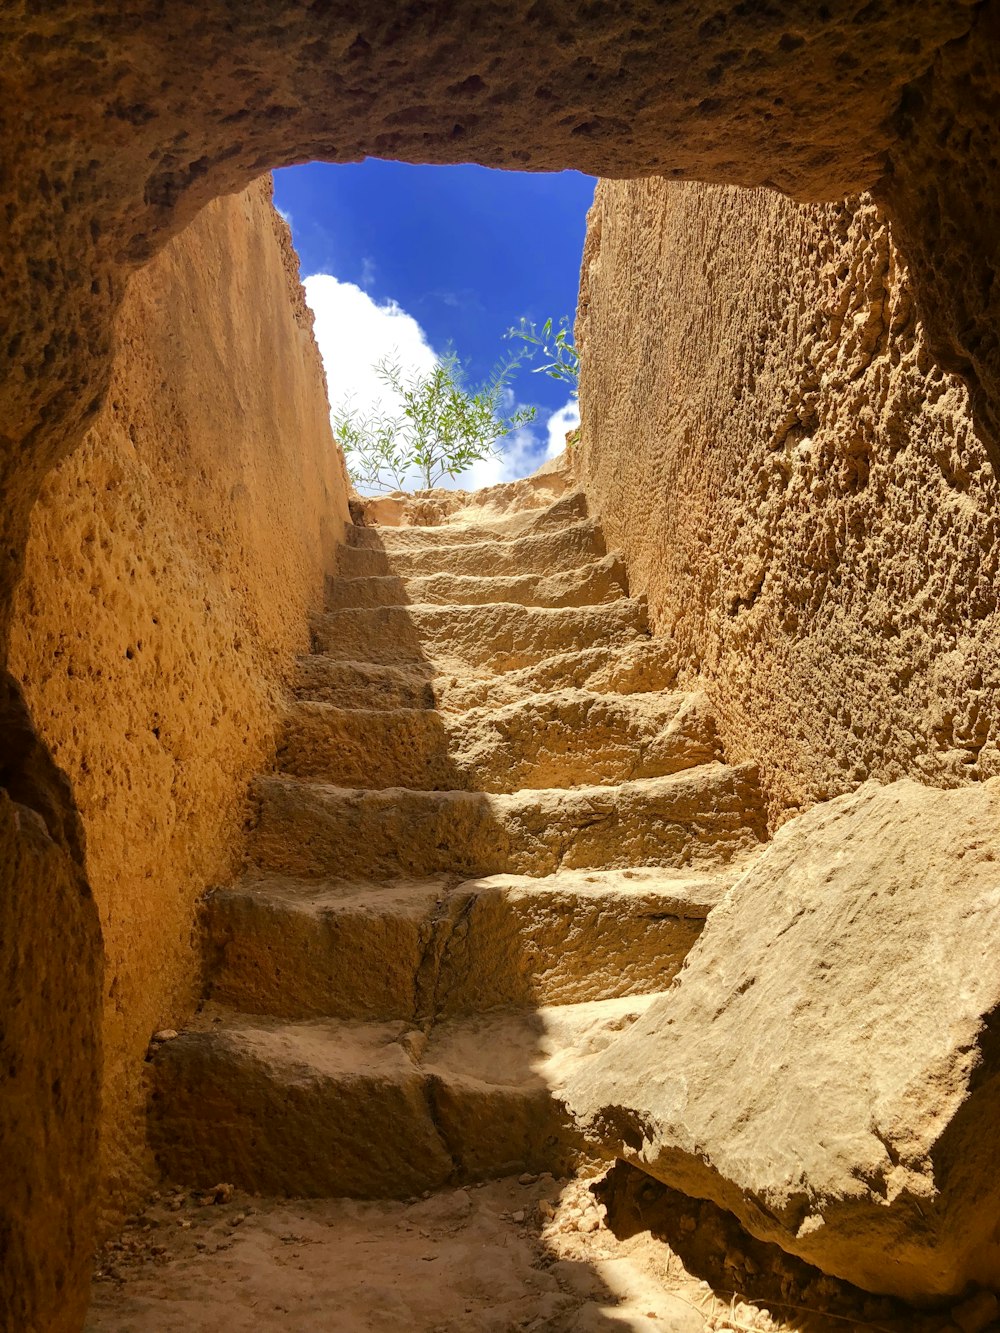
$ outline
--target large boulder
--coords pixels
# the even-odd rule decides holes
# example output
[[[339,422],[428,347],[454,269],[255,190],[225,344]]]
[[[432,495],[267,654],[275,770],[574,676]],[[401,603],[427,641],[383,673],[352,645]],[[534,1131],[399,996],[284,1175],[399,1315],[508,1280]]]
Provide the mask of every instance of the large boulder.
[[[710,1199],[733,1212],[752,1234],[871,1291],[920,1299],[959,1293],[970,1282],[1000,1279],[1000,1023],[1000,779],[955,790],[928,789],[911,781],[864,786],[789,823],[719,905],[669,993],[572,1078],[567,1096],[582,1123],[652,1175],[693,1196]]]

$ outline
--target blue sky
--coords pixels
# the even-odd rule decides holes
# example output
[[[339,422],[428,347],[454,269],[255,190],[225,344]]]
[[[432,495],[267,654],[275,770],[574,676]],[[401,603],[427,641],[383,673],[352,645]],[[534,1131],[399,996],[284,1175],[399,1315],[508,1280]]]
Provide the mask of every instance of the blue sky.
[[[404,362],[419,370],[452,343],[475,383],[484,378],[508,347],[501,335],[523,316],[540,323],[548,316],[574,316],[587,209],[593,199],[594,179],[572,172],[539,174],[494,171],[472,165],[436,167],[372,160],[357,164],[309,164],[275,172],[275,202],[290,222],[309,299],[317,316],[317,333],[334,402],[353,392],[355,405],[363,406],[375,391],[366,367],[394,348]],[[537,422],[513,442],[504,465],[478,465],[471,484],[487,484],[532,470],[572,420],[566,387],[522,368],[512,385],[519,405],[537,405]]]

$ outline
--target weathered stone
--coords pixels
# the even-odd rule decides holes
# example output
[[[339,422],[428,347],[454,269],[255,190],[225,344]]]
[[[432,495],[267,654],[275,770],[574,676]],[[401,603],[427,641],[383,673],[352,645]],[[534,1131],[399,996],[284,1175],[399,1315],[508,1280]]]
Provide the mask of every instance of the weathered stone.
[[[205,906],[211,998],[244,1011],[294,1019],[325,1016],[351,1020],[430,1019],[515,1005],[523,1007],[601,1000],[665,989],[700,933],[706,917],[735,877],[639,867],[621,871],[565,871],[542,879],[501,875],[453,885],[448,878],[372,886],[279,879],[251,880],[214,893]]]
[[[770,192],[649,181],[599,184],[584,257],[578,335],[582,340],[580,476],[612,548],[625,554],[633,593],[647,595],[652,631],[671,647],[681,682],[697,677],[712,703],[727,751],[758,762],[774,819],[872,780],[890,782],[907,775],[939,785],[956,785],[1000,774],[1000,488],[964,386],[929,357],[927,326],[914,309],[914,281],[897,246],[897,229],[868,198],[834,206],[801,206]],[[921,186],[921,219],[939,218],[944,148]],[[937,279],[942,312],[954,276],[941,265]],[[972,224],[955,243],[972,264]],[[996,335],[983,333],[978,352],[988,358]],[[943,242],[924,261],[940,265]]]
[[[403,578],[395,574],[378,577],[338,578],[328,581],[326,605],[328,609],[417,604],[481,605],[490,602],[516,603],[525,606],[582,606],[614,601],[628,594],[626,573],[623,563],[613,555],[563,573],[539,575],[533,573],[476,575],[466,575],[449,572]]]
[[[804,4],[666,7],[651,16],[644,6],[499,9],[496,5],[355,7],[274,3],[132,6],[84,0],[73,6],[20,5],[5,25],[2,81],[8,122],[0,142],[7,201],[2,300],[5,322],[0,393],[3,506],[0,510],[0,654],[5,650],[11,591],[22,567],[30,510],[47,470],[80,441],[109,384],[115,313],[131,274],[215,196],[241,189],[267,165],[317,156],[352,160],[371,154],[427,161],[467,160],[538,168],[574,166],[611,174],[684,174],[785,188],[806,197],[837,198],[883,177],[884,194],[913,263],[933,351],[973,385],[976,412],[989,425],[1000,399],[996,329],[995,106],[995,4]],[[19,892],[12,915],[20,931],[38,919]]]
[[[485,1015],[442,1023],[428,1037],[404,1023],[352,1024],[318,1021],[290,1024],[232,1019],[203,1032],[191,1032],[162,1047],[155,1060],[151,1138],[164,1169],[173,1179],[198,1180],[224,1178],[253,1191],[306,1196],[405,1197],[450,1181],[546,1169],[562,1175],[583,1158],[581,1139],[559,1101],[559,1085],[577,1060],[591,1056],[645,1010],[649,996],[511,1014]]]
[[[449,527],[442,530],[439,544],[426,549],[399,550],[389,554],[383,550],[344,546],[338,556],[338,576],[345,578],[380,576],[419,577],[445,570],[456,576],[503,576],[552,573],[573,570],[606,554],[601,530],[592,520],[586,519],[554,531],[528,535],[505,540],[480,538],[474,541],[449,543]]]
[[[280,777],[261,778],[254,784],[260,807],[250,849],[256,865],[265,872],[311,877],[330,875],[392,877],[454,872],[466,876],[506,873],[545,875],[562,868],[613,868],[647,864],[676,867],[726,864],[758,847],[764,831],[764,816],[753,768],[715,763],[669,776],[628,782],[613,787],[593,786],[492,795],[459,791],[425,792],[406,789],[356,790]]]
[[[100,1202],[112,1226],[156,1179],[145,1141],[145,1054],[152,1031],[181,1024],[201,985],[194,907],[207,884],[228,874],[239,849],[249,780],[271,756],[292,656],[309,645],[307,612],[319,609],[347,512],[346,479],[330,430],[323,374],[286,226],[271,206],[271,183],[265,178],[237,197],[217,201],[134,281],[119,315],[111,394],[80,452],[54,472],[32,517],[25,578],[18,591],[9,662],[21,680],[37,726],[70,778],[87,829],[87,872],[101,920],[106,973],[103,1071],[103,1121]],[[252,319],[245,300],[252,288],[255,305]]]
[[[497,603],[481,606],[394,606],[329,612],[315,617],[313,634],[316,651],[344,660],[358,660],[387,665],[437,661],[442,669],[502,672],[531,666],[556,653],[582,649],[595,641],[613,644],[625,644],[645,633],[645,610],[640,602],[623,598],[605,605],[562,608],[534,607]]]
[[[970,1280],[994,1285],[1000,1277],[1000,1192],[995,1131],[1000,1065],[995,1025],[1000,998],[1000,780],[958,791],[941,791],[906,781],[882,788],[871,783],[788,824],[714,912],[673,988],[626,1034],[571,1079],[568,1097],[580,1118],[606,1142],[676,1189],[712,1200],[736,1214],[751,1233],[861,1287],[915,1299],[959,1294]]]
[[[442,716],[428,709],[343,709],[321,702],[301,702],[291,709],[277,760],[283,772],[301,778],[314,778],[346,787],[464,790],[495,792],[613,782],[665,775],[712,761],[719,756],[710,715],[700,695],[653,694],[622,696],[567,689],[557,694],[532,694],[515,704]]]
[[[498,675],[476,676],[444,670],[439,674],[434,663],[414,663],[400,666],[340,661],[319,653],[299,660],[294,685],[295,694],[302,699],[328,702],[342,708],[434,708],[443,713],[516,703],[525,696],[567,688],[619,694],[644,693],[670,689],[676,683],[676,669],[670,644],[642,637],[615,648],[599,645],[542,659],[539,663]]]
[[[448,568],[447,553],[439,550],[455,545],[478,546],[496,541],[513,543],[557,533],[588,518],[588,505],[585,493],[574,490],[550,502],[543,497],[527,508],[516,507],[511,513],[492,507],[464,509],[433,523],[425,524],[399,523],[391,526],[369,525],[355,526],[347,531],[348,544],[357,548],[385,553],[392,559],[399,555],[435,552],[435,566],[438,573]],[[516,481],[491,488],[493,494],[503,491],[516,493],[524,483]],[[419,506],[423,496],[441,493],[421,491],[406,507]]]
[[[0,1189],[0,1324],[9,1329],[76,1333],[85,1312],[95,1212],[101,1052],[101,934],[97,910],[83,873],[82,831],[66,780],[36,736],[19,690],[7,676],[0,681],[0,1157],[4,1185]]]

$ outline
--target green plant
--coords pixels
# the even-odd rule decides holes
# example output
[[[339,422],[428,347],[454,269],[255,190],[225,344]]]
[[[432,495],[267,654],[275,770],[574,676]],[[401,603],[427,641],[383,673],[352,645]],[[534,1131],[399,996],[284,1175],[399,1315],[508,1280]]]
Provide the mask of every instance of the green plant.
[[[556,327],[552,318],[548,318],[539,330],[523,317],[519,326],[508,330],[506,337],[520,339],[533,349],[539,348],[547,360],[544,364],[534,367],[532,373],[543,373],[570,386],[572,396],[577,397],[579,385],[579,353],[572,340],[568,317],[564,316]],[[533,350],[526,355],[535,356]]]
[[[334,432],[343,447],[351,477],[357,486],[377,490],[403,489],[415,472],[423,489],[429,489],[445,477],[456,477],[474,464],[498,453],[497,441],[535,419],[535,408],[520,409],[511,415],[503,414],[511,375],[520,362],[515,356],[497,366],[489,380],[474,392],[464,387],[460,363],[453,353],[446,354],[429,373],[404,375],[398,362],[385,358],[374,367],[379,377],[398,399],[402,411],[393,417],[378,405],[365,417],[345,407],[333,418]]]

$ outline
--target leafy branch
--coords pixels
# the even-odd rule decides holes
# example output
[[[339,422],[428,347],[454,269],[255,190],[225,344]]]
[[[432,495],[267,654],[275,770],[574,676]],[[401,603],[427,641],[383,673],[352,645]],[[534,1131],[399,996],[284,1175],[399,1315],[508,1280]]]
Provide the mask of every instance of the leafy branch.
[[[556,327],[552,316],[546,320],[540,330],[536,330],[535,324],[523,318],[517,328],[509,328],[506,338],[517,338],[533,349],[538,348],[547,360],[542,364],[533,368],[532,373],[542,373],[569,386],[573,397],[578,396],[579,382],[579,353],[572,339],[568,317],[563,316]],[[530,357],[536,355],[533,350],[526,354]]]
[[[392,416],[378,404],[365,416],[344,407],[334,418],[334,432],[343,447],[352,479],[360,487],[375,490],[403,489],[415,472],[423,489],[430,489],[446,477],[454,478],[478,462],[498,454],[497,442],[534,419],[535,408],[525,408],[508,415],[503,411],[510,395],[509,380],[520,361],[514,356],[496,366],[490,379],[475,392],[465,389],[460,363],[453,353],[446,354],[427,374],[404,373],[398,361],[385,358],[374,367],[378,376],[399,401],[401,411]]]

